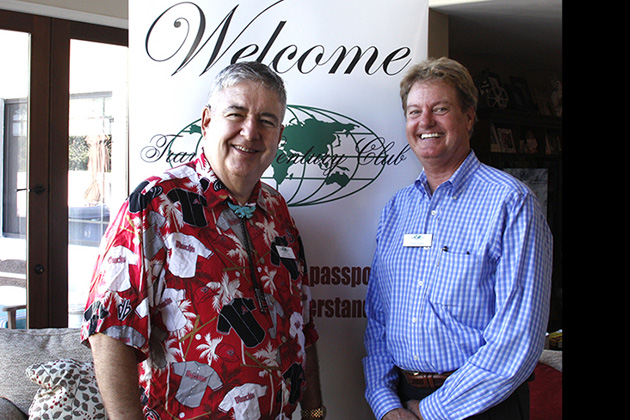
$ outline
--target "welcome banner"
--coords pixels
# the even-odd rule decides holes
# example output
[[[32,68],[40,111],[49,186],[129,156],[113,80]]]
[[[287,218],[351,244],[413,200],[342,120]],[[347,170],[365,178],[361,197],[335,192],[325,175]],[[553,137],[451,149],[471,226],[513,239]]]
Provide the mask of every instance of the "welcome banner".
[[[224,67],[235,61],[256,60],[269,65],[285,79],[289,99],[284,134],[276,159],[262,178],[285,196],[303,237],[309,269],[313,302],[312,312],[320,332],[319,351],[322,388],[329,419],[365,419],[374,418],[364,398],[364,383],[361,360],[364,356],[363,337],[365,325],[364,301],[375,244],[376,229],[381,209],[396,190],[413,182],[422,169],[406,143],[402,110],[398,92],[399,82],[409,66],[427,56],[428,0],[341,0],[203,0],[179,2],[170,0],[134,0],[129,2],[130,28],[130,189],[146,177],[194,158],[201,149],[200,117],[212,79]]]

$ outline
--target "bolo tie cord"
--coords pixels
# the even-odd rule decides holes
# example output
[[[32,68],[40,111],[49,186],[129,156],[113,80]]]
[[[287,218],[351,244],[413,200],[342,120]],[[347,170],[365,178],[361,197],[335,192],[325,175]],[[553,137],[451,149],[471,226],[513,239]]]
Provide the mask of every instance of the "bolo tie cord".
[[[240,219],[241,225],[245,238],[245,246],[250,267],[250,271],[253,285],[256,297],[259,303],[261,312],[264,313],[268,310],[267,304],[261,284],[256,273],[252,253],[252,248],[248,231],[246,225],[246,219],[250,219],[252,217],[255,210],[255,205],[238,206],[228,201],[228,205]]]

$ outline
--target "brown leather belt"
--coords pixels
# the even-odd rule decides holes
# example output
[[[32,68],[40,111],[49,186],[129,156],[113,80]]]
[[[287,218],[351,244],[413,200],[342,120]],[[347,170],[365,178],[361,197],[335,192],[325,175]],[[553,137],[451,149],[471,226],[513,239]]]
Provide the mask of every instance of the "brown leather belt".
[[[433,373],[428,373],[409,371],[398,368],[402,376],[407,382],[411,386],[419,388],[428,388],[432,389],[437,388],[443,385],[446,380],[453,372],[445,372],[441,374]]]

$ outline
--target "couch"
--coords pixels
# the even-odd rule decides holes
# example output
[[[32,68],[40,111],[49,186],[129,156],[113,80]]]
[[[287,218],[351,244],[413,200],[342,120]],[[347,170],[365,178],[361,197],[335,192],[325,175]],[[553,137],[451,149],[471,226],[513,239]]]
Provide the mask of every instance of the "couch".
[[[29,418],[29,407],[32,419],[54,418],[75,420],[102,419],[106,418],[98,390],[95,386],[91,350],[79,342],[79,328],[61,328],[21,330],[0,328],[0,420],[24,420]]]
[[[91,351],[79,342],[79,329],[64,328],[54,329],[13,330],[0,328],[0,420],[24,420],[29,418],[29,407],[31,411],[31,420],[53,418],[76,420],[107,419],[95,383]],[[531,413],[530,420],[556,420],[562,418],[562,351],[544,350],[535,370],[535,378],[530,384]]]

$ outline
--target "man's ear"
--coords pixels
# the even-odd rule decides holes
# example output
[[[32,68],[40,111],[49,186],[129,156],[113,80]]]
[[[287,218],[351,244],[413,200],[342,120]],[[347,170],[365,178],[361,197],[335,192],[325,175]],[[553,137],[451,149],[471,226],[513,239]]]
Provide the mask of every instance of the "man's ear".
[[[284,124],[283,126],[282,124],[281,126],[278,138],[277,145],[278,147],[282,139],[282,135],[285,128]]]
[[[471,133],[474,127],[476,118],[476,113],[473,107],[470,107],[468,111],[465,113],[466,117],[466,122],[467,128],[469,133]]]
[[[207,127],[209,124],[211,120],[211,111],[210,106],[205,106],[202,111],[201,126],[202,133],[203,137],[205,137],[207,129]]]

